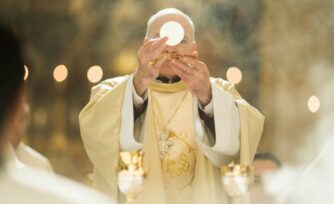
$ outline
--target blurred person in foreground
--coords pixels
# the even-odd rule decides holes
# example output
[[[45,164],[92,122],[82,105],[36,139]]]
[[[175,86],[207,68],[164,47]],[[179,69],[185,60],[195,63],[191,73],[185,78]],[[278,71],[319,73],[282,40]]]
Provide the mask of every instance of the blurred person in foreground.
[[[195,33],[194,25],[190,17],[181,11],[173,8],[160,10],[148,20],[146,36],[142,45],[137,51],[138,67],[134,74],[106,80],[93,87],[90,100],[79,115],[81,133],[86,150],[94,166],[95,185],[101,190],[121,199],[117,186],[117,169],[120,151],[131,151],[142,150],[145,154],[144,165],[148,170],[139,199],[140,203],[208,203],[213,204],[227,202],[221,184],[220,167],[233,161],[245,164],[250,164],[256,151],[263,129],[264,117],[243,99],[234,88],[233,84],[218,78],[210,77],[208,68],[204,62],[199,59],[194,37]],[[184,28],[184,37],[180,43],[174,46],[167,45],[168,38],[159,36],[159,32],[162,25],[170,21],[176,22]]]
[[[43,155],[27,145],[22,141],[25,135],[26,135],[27,127],[29,123],[28,119],[29,115],[29,106],[26,101],[24,96],[19,98],[19,102],[18,108],[20,109],[18,117],[13,121],[15,128],[15,132],[11,136],[10,141],[13,147],[12,156],[17,158],[18,162],[22,165],[26,165],[30,167],[51,172],[53,172],[52,166],[49,160]]]
[[[15,133],[17,127],[15,122],[22,115],[21,100],[24,94],[24,66],[19,43],[14,34],[6,27],[0,25],[0,71],[3,78],[0,82],[0,173],[0,203],[7,204],[72,204],[113,203],[109,198],[93,190],[73,182],[61,177],[44,171],[40,171],[24,166],[17,165],[16,158],[8,157],[8,147],[12,137]]]
[[[257,152],[255,155],[253,163],[254,171],[254,183],[250,190],[251,204],[271,204],[275,203],[274,198],[270,195],[268,194],[264,188],[262,180],[263,176],[267,174],[273,173],[281,168],[282,164],[280,160],[273,154],[269,152]]]

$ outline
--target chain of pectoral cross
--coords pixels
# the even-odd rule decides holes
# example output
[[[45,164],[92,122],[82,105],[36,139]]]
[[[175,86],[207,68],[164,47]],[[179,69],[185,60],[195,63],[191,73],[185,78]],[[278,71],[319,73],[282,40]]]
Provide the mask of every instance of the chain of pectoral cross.
[[[186,91],[184,95],[180,101],[167,121],[166,125],[163,126],[163,131],[159,133],[158,128],[157,115],[154,113],[153,104],[152,102],[152,108],[155,125],[156,133],[158,136],[158,140],[159,152],[161,161],[163,161],[166,159],[168,152],[169,147],[170,147],[174,145],[174,141],[172,140],[170,136],[171,132],[167,130],[167,128],[179,109],[180,108],[188,93],[188,91]]]

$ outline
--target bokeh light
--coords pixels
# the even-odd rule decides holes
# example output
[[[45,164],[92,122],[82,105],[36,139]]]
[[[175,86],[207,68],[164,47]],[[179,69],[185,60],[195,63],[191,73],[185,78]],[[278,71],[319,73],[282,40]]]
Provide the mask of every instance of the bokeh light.
[[[317,112],[320,108],[320,99],[316,96],[311,96],[308,100],[308,109],[313,113]]]
[[[24,80],[27,80],[29,75],[29,70],[27,66],[25,64],[24,67],[25,72],[24,76]]]
[[[226,75],[228,80],[234,84],[239,84],[242,79],[242,73],[240,69],[236,67],[230,67],[227,71]]]
[[[68,71],[65,65],[58,65],[54,70],[53,74],[54,78],[57,82],[61,82],[65,80],[67,78],[68,72]]]
[[[92,83],[96,83],[100,81],[102,79],[103,75],[103,71],[101,67],[96,65],[93,65],[95,66],[90,67],[87,72],[87,76],[88,80]]]

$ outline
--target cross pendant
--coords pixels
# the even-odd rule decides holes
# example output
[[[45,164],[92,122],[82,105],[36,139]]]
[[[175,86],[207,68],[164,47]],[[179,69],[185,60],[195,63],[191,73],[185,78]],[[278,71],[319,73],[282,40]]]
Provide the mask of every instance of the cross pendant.
[[[160,152],[159,150],[160,155],[160,159],[163,161],[165,160],[168,152],[168,149],[169,147],[174,145],[174,141],[169,138],[169,132],[162,132],[161,134],[160,132],[158,139],[159,137],[159,141],[158,141]]]

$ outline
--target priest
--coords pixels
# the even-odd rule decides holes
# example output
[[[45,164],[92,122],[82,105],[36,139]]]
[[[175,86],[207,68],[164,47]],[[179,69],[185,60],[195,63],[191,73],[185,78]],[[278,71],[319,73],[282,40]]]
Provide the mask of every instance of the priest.
[[[146,36],[142,45],[137,51],[138,67],[134,73],[129,76],[125,76],[109,79],[93,87],[89,103],[84,107],[79,116],[81,134],[88,155],[94,166],[94,180],[97,188],[122,200],[122,196],[117,189],[117,169],[119,161],[119,152],[141,150],[145,153],[144,165],[148,170],[139,199],[139,203],[222,203],[226,202],[226,196],[222,188],[220,172],[220,167],[233,161],[246,165],[251,164],[261,136],[264,122],[264,117],[259,111],[250,105],[240,96],[231,83],[218,78],[210,77],[208,68],[204,62],[199,59],[194,37],[195,33],[194,25],[190,17],[181,11],[173,8],[160,10],[148,20]],[[178,44],[172,44],[169,37],[163,37],[160,32],[163,25],[171,22],[183,28],[184,35]]]

